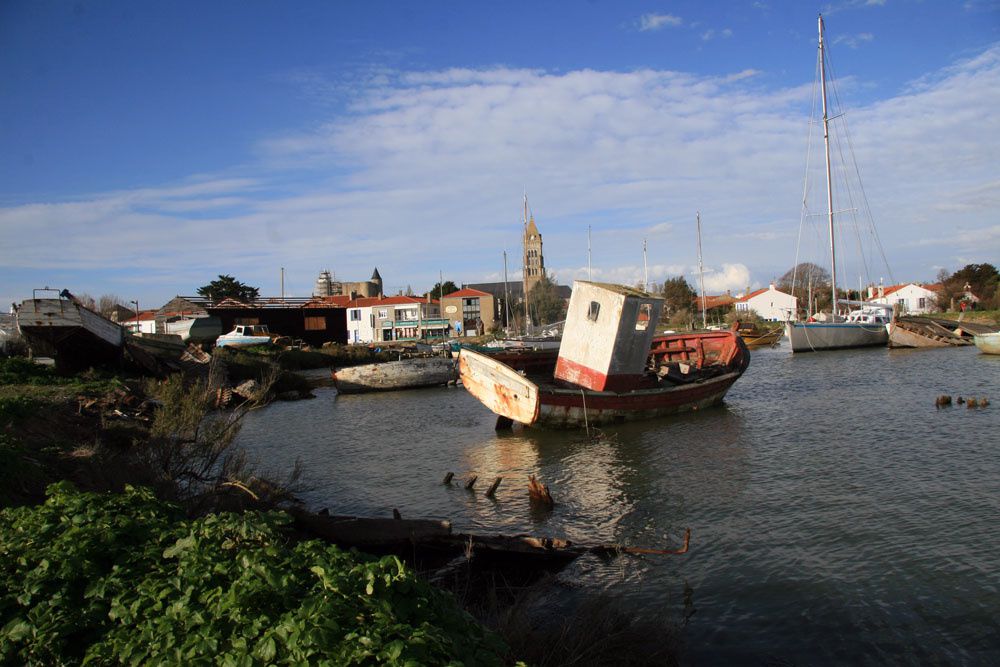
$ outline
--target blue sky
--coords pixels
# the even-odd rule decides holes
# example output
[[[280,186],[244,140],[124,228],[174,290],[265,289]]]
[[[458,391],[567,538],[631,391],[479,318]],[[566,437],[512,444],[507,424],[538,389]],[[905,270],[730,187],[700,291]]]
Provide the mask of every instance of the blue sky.
[[[388,290],[428,290],[440,272],[457,283],[501,279],[506,249],[513,277],[519,264],[521,199],[524,191],[545,241],[546,264],[562,283],[587,275],[587,226],[592,229],[594,279],[633,283],[643,277],[642,240],[647,239],[650,280],[696,273],[695,213],[700,210],[708,291],[762,286],[791,267],[796,258],[816,51],[816,15],[824,13],[838,91],[892,278],[931,281],[939,269],[1000,260],[1000,5],[997,1],[641,2],[46,2],[6,0],[0,12],[0,299],[19,302],[44,285],[158,305],[225,273],[277,295],[284,266],[286,294],[307,295],[322,268],[345,280],[366,280],[377,265]],[[890,280],[876,268],[867,278]]]

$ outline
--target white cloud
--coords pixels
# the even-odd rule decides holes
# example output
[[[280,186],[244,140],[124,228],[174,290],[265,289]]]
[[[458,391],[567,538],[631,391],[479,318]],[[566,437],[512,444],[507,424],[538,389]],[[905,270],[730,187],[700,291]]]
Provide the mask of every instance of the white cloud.
[[[519,263],[521,196],[525,188],[545,241],[546,262],[563,281],[586,274],[587,226],[592,228],[595,278],[633,283],[642,279],[642,239],[648,238],[651,281],[685,272],[690,281],[697,258],[694,213],[702,211],[704,253],[715,291],[766,283],[794,263],[809,86],[766,90],[755,70],[710,77],[663,70],[553,72],[500,68],[379,73],[356,89],[350,110],[312,128],[289,131],[260,142],[261,165],[243,166],[238,177],[203,175],[188,182],[92,196],[55,204],[34,203],[0,208],[0,267],[1,298],[19,299],[35,285],[22,275],[43,276],[68,267],[80,276],[76,291],[123,292],[122,281],[156,278],[162,290],[152,299],[192,290],[218,273],[230,273],[273,294],[284,265],[288,292],[308,293],[319,269],[330,267],[345,279],[366,278],[376,264],[389,286],[428,288],[442,269],[449,280],[472,282],[502,270],[502,251],[507,248],[513,273]],[[1000,201],[995,159],[1000,150],[995,111],[1000,105],[1000,46],[915,82],[899,96],[849,111],[855,148],[889,260],[901,278],[921,279],[927,266],[960,256],[995,262]],[[105,287],[85,283],[111,266],[125,275]],[[912,243],[912,239],[940,240],[940,244]],[[322,82],[310,81],[311,90],[323,91]]]
[[[860,33],[856,35],[841,35],[834,38],[833,43],[838,44],[842,43],[853,49],[859,48],[862,44],[870,42],[874,40],[874,35],[871,33]]]
[[[646,14],[639,18],[639,31],[656,31],[668,26],[680,26],[683,22],[681,18],[668,14]]]

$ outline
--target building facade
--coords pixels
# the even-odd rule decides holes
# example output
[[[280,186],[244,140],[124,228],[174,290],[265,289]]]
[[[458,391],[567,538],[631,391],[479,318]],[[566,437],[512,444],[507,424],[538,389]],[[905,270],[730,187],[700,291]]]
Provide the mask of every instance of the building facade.
[[[450,326],[449,334],[453,337],[482,335],[493,329],[496,324],[495,315],[496,311],[495,298],[487,292],[470,288],[464,288],[444,296],[441,300],[441,311],[443,318],[447,320]]]
[[[934,312],[940,309],[938,305],[940,285],[922,285],[915,283],[909,283],[885,287],[869,287],[869,301],[898,307],[901,314],[922,314]]]
[[[367,281],[351,282],[337,281],[329,269],[321,271],[314,286],[313,296],[319,298],[335,296],[347,296],[354,298],[378,297],[383,294],[383,282],[376,266],[373,272],[371,279]]]
[[[764,320],[773,321],[786,321],[796,314],[797,298],[776,289],[772,282],[767,289],[760,289],[739,298],[734,302],[734,308],[737,314],[753,311]]]

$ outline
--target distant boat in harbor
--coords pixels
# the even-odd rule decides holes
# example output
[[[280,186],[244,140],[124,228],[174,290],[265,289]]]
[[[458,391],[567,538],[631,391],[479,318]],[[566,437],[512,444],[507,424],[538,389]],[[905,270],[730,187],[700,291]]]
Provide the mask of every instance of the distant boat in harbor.
[[[825,315],[825,320],[813,315],[806,321],[790,321],[785,324],[785,330],[793,352],[802,352],[886,345],[888,338],[888,333],[885,326],[889,321],[891,308],[880,304],[840,299],[837,292],[837,278],[838,264],[836,246],[833,178],[831,173],[830,116],[828,109],[827,82],[826,70],[828,55],[824,38],[825,26],[821,15],[818,20],[819,42],[819,90],[822,96],[822,121],[825,155],[826,195],[826,215],[830,257],[831,313]],[[838,312],[841,304],[852,308],[846,318]],[[844,210],[854,210],[850,206]]]
[[[784,332],[781,326],[770,329],[765,329],[756,325],[755,323],[742,323],[738,321],[733,324],[732,330],[736,332],[742,339],[748,348],[774,347],[780,342]]]
[[[978,334],[974,336],[974,342],[978,349],[985,354],[1000,355],[1000,332],[994,333]]]

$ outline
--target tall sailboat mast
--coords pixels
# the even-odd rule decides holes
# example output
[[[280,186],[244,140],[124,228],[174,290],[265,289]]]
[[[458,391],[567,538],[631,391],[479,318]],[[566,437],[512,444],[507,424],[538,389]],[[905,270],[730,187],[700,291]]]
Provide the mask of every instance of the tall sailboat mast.
[[[508,284],[508,276],[507,255],[506,250],[503,251],[504,271],[504,324],[509,330],[512,312],[510,306],[510,300]]]
[[[648,280],[647,251],[647,244],[646,239],[643,239],[643,253],[644,275],[643,289],[648,291],[649,287]]]
[[[706,298],[704,284],[704,277],[702,255],[701,233],[700,216],[700,212],[696,212],[696,217],[698,244],[698,255],[700,282],[703,328],[707,330]]]
[[[528,209],[527,196],[525,191],[523,199],[523,221],[524,231],[523,235],[524,251],[524,262],[522,271],[523,277],[522,283],[524,295],[525,315],[525,335],[530,335],[530,319],[528,297],[527,277],[528,271],[528,250],[527,246],[528,236],[527,232],[528,216]]]
[[[827,191],[829,242],[830,246],[831,266],[831,313],[836,317],[837,309],[837,269],[834,230],[834,223],[830,144],[829,122],[827,98],[825,64],[824,37],[824,22],[821,14],[818,19],[820,68],[822,101]]]
[[[588,225],[588,280],[592,280],[591,250],[591,226]]]

